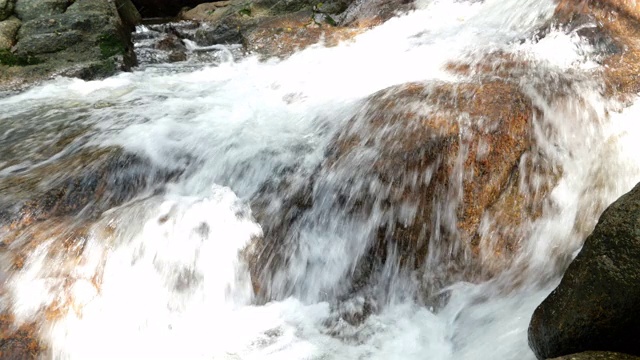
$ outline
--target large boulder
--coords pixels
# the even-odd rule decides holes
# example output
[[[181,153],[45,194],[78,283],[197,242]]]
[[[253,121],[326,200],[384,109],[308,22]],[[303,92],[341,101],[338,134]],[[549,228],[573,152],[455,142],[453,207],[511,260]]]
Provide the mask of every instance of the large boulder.
[[[404,270],[419,272],[425,300],[453,281],[479,281],[488,279],[509,265],[523,238],[527,236],[528,227],[523,225],[540,215],[546,192],[551,188],[557,175],[534,160],[540,156],[532,135],[532,117],[537,110],[516,84],[495,78],[491,81],[456,84],[444,83],[412,83],[383,90],[367,99],[361,114],[350,120],[329,145],[327,158],[305,186],[284,183],[276,186],[274,191],[288,196],[281,200],[281,212],[268,201],[254,203],[255,214],[264,231],[264,239],[252,245],[249,254],[252,274],[259,292],[267,301],[276,291],[269,290],[274,278],[283,279],[279,269],[288,263],[300,231],[315,220],[304,215],[317,204],[339,214],[347,222],[377,225],[377,231],[364,235],[369,250],[354,255],[354,266],[344,277],[352,282],[353,290],[370,283],[377,269],[389,261],[397,261]],[[296,288],[294,283],[285,288]]]
[[[590,350],[621,352],[640,356],[640,266],[640,187],[639,183],[635,188],[612,204],[602,215],[594,231],[586,240],[584,246],[567,270],[560,284],[534,312],[529,329],[529,343],[539,360]]]
[[[21,0],[16,5],[18,16],[22,16],[23,21],[17,34],[16,44],[12,48],[11,52],[5,52],[0,62],[0,87],[3,83],[25,85],[41,80],[53,75],[63,75],[90,79],[108,76],[120,70],[129,70],[136,62],[130,35],[141,18],[129,0],[76,0],[70,3],[51,0],[45,3]]]
[[[17,0],[15,7],[16,16],[23,21],[27,21],[42,17],[46,17],[63,13],[72,2],[68,0]]]

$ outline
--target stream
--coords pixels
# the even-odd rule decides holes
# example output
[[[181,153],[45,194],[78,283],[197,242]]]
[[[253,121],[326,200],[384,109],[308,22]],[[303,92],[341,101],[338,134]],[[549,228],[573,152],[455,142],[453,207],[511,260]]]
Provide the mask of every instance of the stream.
[[[602,97],[597,49],[575,33],[553,30],[540,40],[533,33],[553,15],[555,4],[550,0],[488,0],[482,1],[420,0],[413,9],[334,47],[312,46],[285,59],[262,60],[233,48],[217,47],[218,55],[199,55],[177,64],[145,63],[134,71],[98,81],[58,78],[0,100],[0,202],[10,217],[21,210],[8,206],[27,196],[32,185],[6,186],[12,178],[29,179],[35,188],[51,187],[74,170],[91,169],[92,157],[76,167],[65,160],[84,151],[116,148],[143,161],[139,176],[147,184],[117,203],[97,196],[93,208],[27,224],[19,235],[11,226],[0,227],[1,309],[14,315],[16,323],[36,323],[46,359],[370,359],[391,360],[536,359],[527,342],[527,328],[534,309],[550,293],[605,207],[640,181],[640,103],[622,104]],[[529,74],[513,81],[541,112],[535,118],[534,137],[541,153],[560,169],[539,216],[526,221],[527,231],[511,263],[486,280],[447,283],[437,292],[447,300],[435,304],[421,300],[415,272],[404,271],[392,260],[364,290],[352,291],[347,281],[369,248],[385,214],[357,218],[336,209],[336,188],[364,185],[341,180],[358,178],[367,161],[352,164],[345,175],[338,169],[321,171],[336,135],[366,108],[363,101],[382,89],[411,82],[455,84],[469,79],[446,69],[450,61],[477,62],[490,53],[505,53],[532,64]],[[279,216],[292,188],[302,188],[313,177],[311,208],[296,222],[295,235],[287,239],[286,260],[270,278],[266,300],[258,297],[244,250],[263,236],[264,227],[256,215],[255,200],[261,199],[279,210],[260,217]],[[538,85],[551,92],[562,82],[571,84],[559,101],[549,101]],[[70,237],[70,229],[80,231],[74,250],[59,251],[59,243]],[[441,269],[443,259],[432,255],[425,269]],[[278,188],[265,193],[265,184],[288,183],[290,188]],[[22,256],[17,270],[15,254]]]

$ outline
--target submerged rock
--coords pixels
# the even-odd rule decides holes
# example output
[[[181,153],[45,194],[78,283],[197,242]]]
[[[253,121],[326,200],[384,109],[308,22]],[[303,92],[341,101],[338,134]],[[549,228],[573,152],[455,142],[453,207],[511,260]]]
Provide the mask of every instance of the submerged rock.
[[[586,240],[583,248],[567,270],[560,284],[534,312],[529,329],[529,343],[538,358],[543,359],[591,350],[620,352],[640,356],[640,343],[637,338],[640,333],[640,271],[638,265],[640,261],[640,183],[635,188],[612,204],[602,215],[594,231]]]
[[[25,324],[16,328],[14,325],[14,317],[6,313],[0,313],[0,358],[5,359],[18,359],[25,360],[38,359],[43,347],[38,338],[38,331],[35,324]]]
[[[252,274],[262,295],[268,299],[271,293],[268,287],[280,269],[286,266],[291,248],[295,248],[299,229],[316,220],[304,215],[316,205],[327,207],[332,214],[340,213],[347,223],[371,224],[375,231],[367,237],[368,249],[345,277],[354,290],[371,283],[376,271],[386,264],[394,264],[407,271],[417,271],[426,300],[447,284],[457,280],[474,281],[486,280],[510,264],[528,230],[525,224],[541,214],[545,196],[557,177],[554,171],[535,162],[538,152],[532,133],[534,106],[516,84],[496,79],[483,83],[437,84],[408,84],[383,90],[367,99],[361,114],[350,121],[329,146],[327,157],[322,166],[310,176],[308,185],[284,182],[273,189],[287,195],[281,202],[282,213],[259,201],[254,204],[257,219],[263,227],[265,238],[251,248],[250,261]]]
[[[568,32],[574,32],[586,39],[601,53],[599,61],[603,66],[603,72],[604,92],[607,97],[611,97],[624,101],[629,99],[640,91],[640,77],[638,73],[638,64],[640,64],[640,45],[637,40],[640,36],[640,4],[634,1],[614,0],[595,1],[591,0],[561,0],[558,5],[554,16],[550,23],[542,31],[543,35],[551,27],[562,27]]]
[[[141,192],[159,187],[171,178],[177,175],[180,171],[154,170],[149,162],[144,159],[116,148],[97,149],[88,148],[47,164],[0,178],[0,188],[8,195],[2,198],[0,204],[0,231],[12,231],[40,221],[59,216],[81,215],[86,218],[91,218],[134,197]]]

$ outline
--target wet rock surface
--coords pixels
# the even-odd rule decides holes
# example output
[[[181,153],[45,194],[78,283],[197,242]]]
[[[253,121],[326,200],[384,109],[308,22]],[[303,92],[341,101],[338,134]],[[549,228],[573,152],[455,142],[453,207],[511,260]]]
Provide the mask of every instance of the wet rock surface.
[[[529,343],[539,359],[551,358],[568,354],[591,350],[620,352],[640,356],[640,344],[637,337],[640,332],[640,289],[637,285],[640,280],[640,272],[637,265],[640,260],[640,184],[633,189],[620,198],[603,213],[594,231],[586,240],[583,248],[567,270],[560,284],[536,310],[532,318],[529,330]]]
[[[38,359],[43,347],[37,336],[37,330],[34,324],[25,324],[18,327],[14,326],[14,318],[9,314],[3,312],[0,316],[0,358],[7,359],[19,359],[23,360]]]
[[[96,149],[88,148],[51,163],[36,167],[24,173],[18,172],[0,178],[0,190],[9,195],[2,198],[0,205],[0,225],[6,232],[22,228],[36,222],[59,216],[80,215],[85,218],[93,218],[108,209],[123,203],[144,191],[158,190],[165,182],[180,174],[175,171],[154,170],[148,161],[132,154],[128,154],[117,148]]]
[[[286,57],[299,50],[322,41],[325,46],[335,46],[338,42],[348,40],[370,26],[376,25],[391,17],[395,11],[405,11],[411,8],[410,1],[379,1],[374,3],[342,0],[320,2],[294,1],[277,1],[265,0],[248,2],[235,0],[221,2],[205,3],[180,14],[181,19],[201,22],[206,25],[199,32],[196,40],[200,46],[219,44],[243,44],[248,51],[257,53],[265,57]]]
[[[527,231],[519,226],[540,215],[545,195],[553,185],[555,170],[539,166],[535,159],[537,151],[532,136],[532,118],[536,108],[515,84],[495,80],[487,83],[445,84],[409,84],[388,89],[372,96],[366,101],[362,115],[351,120],[330,145],[326,160],[316,172],[310,175],[306,184],[284,181],[264,190],[265,194],[275,190],[289,195],[278,208],[285,209],[284,214],[259,199],[253,207],[264,231],[264,240],[250,248],[251,272],[261,294],[268,299],[271,291],[264,286],[279,269],[287,264],[287,248],[296,242],[297,232],[310,220],[305,214],[317,203],[333,201],[334,212],[343,213],[348,222],[378,222],[378,231],[369,235],[370,246],[353,273],[346,274],[352,290],[368,286],[379,269],[397,260],[401,268],[421,273],[425,299],[455,280],[476,281],[489,278],[509,265]],[[549,183],[543,185],[532,180],[538,175]]]

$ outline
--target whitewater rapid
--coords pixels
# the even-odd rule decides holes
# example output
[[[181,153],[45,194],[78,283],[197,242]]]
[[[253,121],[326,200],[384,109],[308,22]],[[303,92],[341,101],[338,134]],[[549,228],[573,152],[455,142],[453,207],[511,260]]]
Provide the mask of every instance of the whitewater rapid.
[[[534,359],[525,335],[532,312],[560,279],[555,260],[573,256],[602,209],[640,180],[639,103],[626,108],[601,98],[592,46],[575,34],[554,30],[540,41],[533,41],[533,32],[553,15],[554,3],[549,0],[510,0],[462,1],[418,1],[418,9],[396,17],[336,47],[313,46],[286,59],[261,61],[255,55],[233,60],[232,55],[215,64],[152,65],[100,81],[59,78],[0,101],[0,130],[6,143],[19,128],[30,133],[20,137],[21,167],[33,168],[54,160],[72,147],[117,146],[148,159],[156,168],[186,171],[179,179],[168,183],[163,194],[144,194],[104,213],[92,224],[80,262],[59,276],[53,269],[66,261],[46,255],[55,237],[32,249],[23,269],[7,280],[1,305],[26,323],[44,307],[57,302],[72,304],[64,316],[42,324],[40,335],[53,359],[405,359]],[[514,267],[485,284],[457,283],[448,288],[448,303],[441,309],[426,308],[402,293],[411,293],[411,284],[399,280],[365,321],[351,325],[343,315],[363,312],[368,300],[358,295],[340,302],[329,297],[364,246],[355,241],[367,230],[364,223],[348,227],[338,219],[328,219],[326,228],[300,234],[304,245],[281,274],[298,280],[284,299],[257,306],[243,249],[263,233],[249,206],[266,181],[279,179],[292,167],[302,180],[323,162],[328,144],[340,128],[362,109],[362,99],[389,86],[418,81],[460,82],[465,77],[445,70],[449,61],[479,61],[486,53],[506,52],[533,63],[541,75],[560,76],[571,69],[577,97],[549,105],[532,84],[538,74],[522,79],[521,88],[542,111],[535,136],[544,152],[563,167],[562,174],[541,217],[532,222],[531,236],[523,245]],[[44,160],[38,155],[58,128],[87,128],[89,136]],[[528,268],[518,285],[508,286],[522,268]],[[591,219],[581,227],[574,224],[585,213]]]

